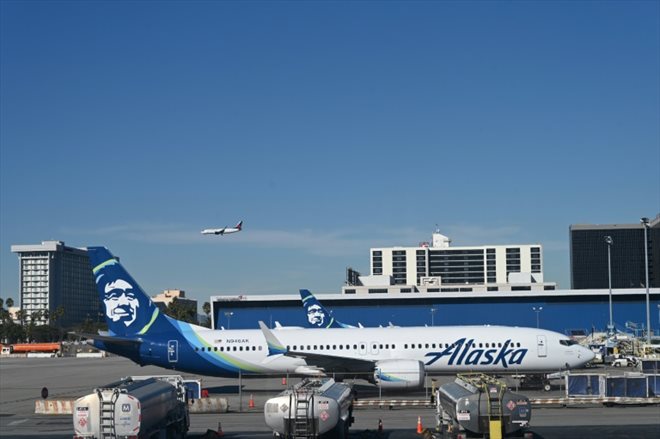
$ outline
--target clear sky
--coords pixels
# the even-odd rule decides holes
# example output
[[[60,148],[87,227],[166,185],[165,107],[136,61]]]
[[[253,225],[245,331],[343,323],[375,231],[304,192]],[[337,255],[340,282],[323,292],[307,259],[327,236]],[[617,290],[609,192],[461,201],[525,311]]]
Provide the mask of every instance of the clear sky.
[[[320,293],[340,292],[347,266],[369,273],[369,247],[410,245],[429,240],[436,226],[457,245],[543,244],[546,280],[569,288],[569,225],[583,223],[634,223],[660,213],[660,7],[658,1],[399,2],[25,1],[1,1],[0,297],[18,297],[18,261],[9,246],[55,239],[72,246],[105,245],[115,254],[150,295],[174,287],[203,302],[214,294],[295,293],[302,287]],[[244,232],[224,237],[201,236],[201,228],[234,225],[244,219]]]

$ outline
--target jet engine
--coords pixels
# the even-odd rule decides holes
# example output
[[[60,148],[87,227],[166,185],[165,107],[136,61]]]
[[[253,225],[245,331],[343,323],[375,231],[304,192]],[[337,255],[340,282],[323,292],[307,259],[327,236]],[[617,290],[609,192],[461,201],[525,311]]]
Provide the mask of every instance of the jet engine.
[[[386,389],[417,389],[423,386],[425,374],[424,364],[416,360],[383,360],[378,362],[374,375],[374,380],[376,384]]]

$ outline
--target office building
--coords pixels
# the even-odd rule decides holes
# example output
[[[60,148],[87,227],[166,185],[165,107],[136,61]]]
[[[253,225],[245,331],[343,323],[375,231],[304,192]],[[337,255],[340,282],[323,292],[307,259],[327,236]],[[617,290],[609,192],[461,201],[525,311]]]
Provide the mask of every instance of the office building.
[[[557,284],[544,282],[542,248],[541,244],[508,245],[451,246],[451,240],[437,231],[432,236],[432,243],[424,242],[415,247],[370,248],[370,276],[359,276],[351,269],[347,276],[347,285],[341,290],[345,294],[358,294],[436,292],[470,292],[554,290]]]
[[[64,311],[57,324],[67,328],[81,323],[87,319],[97,321],[99,317],[99,299],[86,249],[67,247],[63,241],[45,241],[37,245],[11,245],[11,251],[17,254],[19,259],[19,293],[20,307],[26,314],[28,323],[33,313],[40,312],[42,317],[34,322],[40,324],[48,323],[56,318],[58,308]]]
[[[612,288],[620,289],[645,288],[646,273],[645,266],[645,244],[648,254],[649,286],[653,288],[660,287],[660,214],[654,219],[650,220],[646,234],[648,242],[644,243],[644,227],[641,222],[625,224],[589,225],[571,225],[569,229],[570,239],[570,265],[571,285],[572,289],[605,289],[609,287],[608,280],[608,245],[604,237],[608,236],[612,239],[611,250],[611,274]]]

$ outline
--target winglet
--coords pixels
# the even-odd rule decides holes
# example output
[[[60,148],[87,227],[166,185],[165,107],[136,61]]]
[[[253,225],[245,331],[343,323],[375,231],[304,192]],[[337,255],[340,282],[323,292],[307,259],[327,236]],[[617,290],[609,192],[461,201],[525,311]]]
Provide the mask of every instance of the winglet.
[[[285,354],[287,351],[286,347],[279,341],[265,324],[263,321],[259,321],[259,325],[266,340],[268,348],[269,356],[281,354]]]

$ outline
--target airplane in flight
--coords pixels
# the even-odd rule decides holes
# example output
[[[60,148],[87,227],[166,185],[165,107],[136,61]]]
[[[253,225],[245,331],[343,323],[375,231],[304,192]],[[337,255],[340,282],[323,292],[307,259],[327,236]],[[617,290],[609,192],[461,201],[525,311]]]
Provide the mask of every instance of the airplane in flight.
[[[162,313],[106,247],[87,247],[89,257],[109,331],[95,335],[82,333],[98,348],[130,359],[140,365],[152,365],[193,374],[224,377],[294,374],[314,376],[332,374],[344,378],[361,378],[385,388],[402,390],[422,387],[426,374],[454,374],[458,372],[513,373],[556,371],[581,367],[594,358],[593,353],[562,334],[542,329],[498,326],[468,326],[296,329],[272,331],[261,321],[259,330],[215,330],[176,320]]]
[[[223,235],[227,234],[236,233],[242,230],[243,221],[242,220],[233,227],[227,227],[212,229],[205,229],[201,231],[202,234],[207,235]]]

